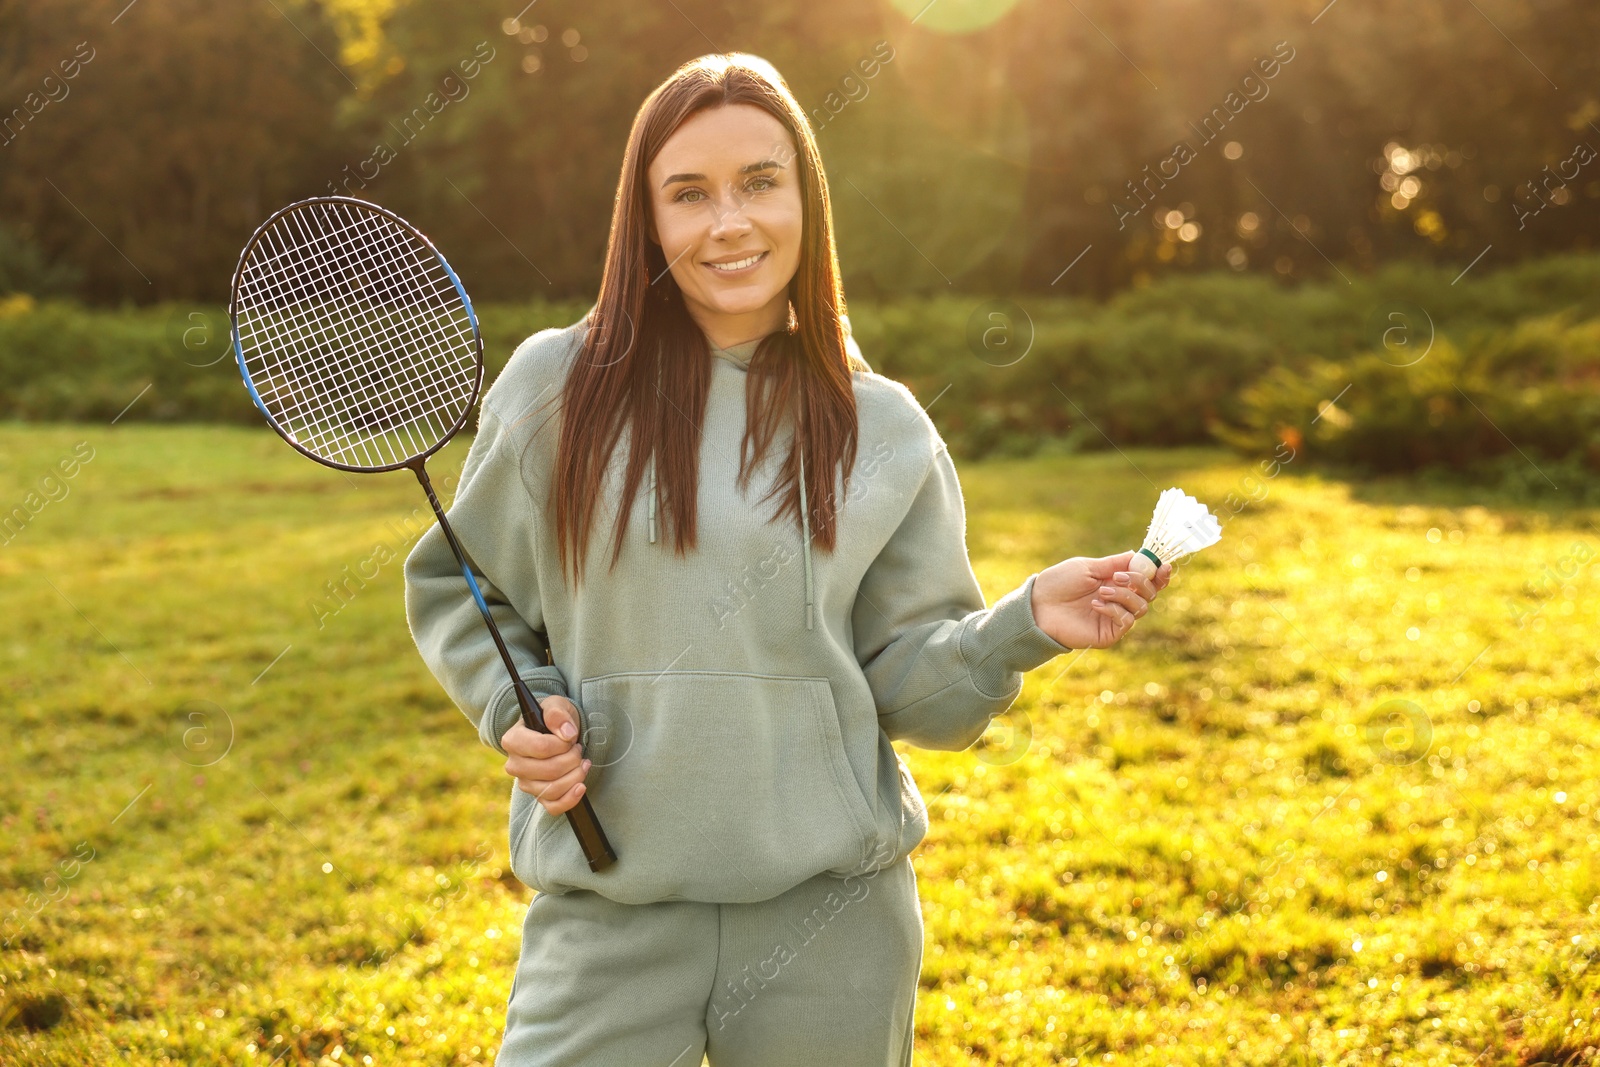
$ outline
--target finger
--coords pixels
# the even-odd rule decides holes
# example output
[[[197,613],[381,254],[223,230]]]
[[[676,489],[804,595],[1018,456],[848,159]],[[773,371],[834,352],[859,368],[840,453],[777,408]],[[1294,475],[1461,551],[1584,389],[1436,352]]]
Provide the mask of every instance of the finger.
[[[1120,605],[1134,617],[1140,617],[1148,611],[1148,602],[1132,589],[1122,586],[1107,585],[1101,587],[1099,599]]]
[[[574,742],[568,750],[550,758],[532,758],[517,756],[508,756],[505,765],[506,773],[514,777],[538,780],[551,780],[578,767],[585,757],[581,743]]]
[[[542,802],[549,801],[563,797],[575,785],[585,780],[588,768],[581,765],[571,771],[552,779],[536,778],[518,778],[518,788],[533,795]]]
[[[1135,616],[1118,603],[1096,602],[1091,606],[1111,619],[1116,626],[1119,635],[1131,627],[1136,620]]]
[[[556,802],[546,804],[546,809],[553,815],[560,815],[577,806],[586,794],[586,785],[580,782],[574,786]]]
[[[553,694],[540,701],[540,709],[548,732],[530,728],[519,719],[502,739],[502,747],[522,755],[543,758],[555,755],[566,750],[571,741],[582,735],[583,724],[580,710],[567,698]]]
[[[546,759],[558,756],[570,750],[577,742],[564,739],[558,736],[529,728],[519,719],[502,737],[501,744],[508,754],[531,759]]]
[[[1125,633],[1134,626],[1138,619],[1138,615],[1121,605],[1111,605],[1119,610],[1119,615],[1117,621],[1120,633]]]
[[[1090,574],[1102,581],[1110,581],[1117,571],[1129,571],[1135,551],[1131,550],[1125,552],[1109,556],[1090,559],[1087,568]]]
[[[1155,579],[1155,585],[1157,590],[1163,589],[1170,581],[1172,573],[1172,567],[1171,563],[1164,563],[1158,570]]]
[[[552,735],[570,740],[581,735],[582,722],[578,709],[568,698],[557,695],[553,695],[540,701],[544,722]]]
[[[1113,579],[1113,583],[1122,588],[1130,589],[1136,592],[1147,601],[1154,599],[1158,590],[1151,580],[1138,571],[1123,571],[1116,574]]]
[[[557,799],[545,803],[546,809],[553,815],[563,814],[578,804],[587,791],[586,782],[578,781],[563,790],[554,785],[546,795]]]

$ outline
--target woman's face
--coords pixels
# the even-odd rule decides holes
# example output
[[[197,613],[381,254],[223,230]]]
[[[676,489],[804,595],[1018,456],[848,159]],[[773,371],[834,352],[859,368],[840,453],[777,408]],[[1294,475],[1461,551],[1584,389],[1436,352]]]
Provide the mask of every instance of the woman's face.
[[[788,318],[788,286],[799,262],[803,216],[796,147],[786,128],[767,111],[750,104],[730,104],[702,110],[685,121],[664,144],[647,169],[651,209],[650,235],[660,246],[692,316],[717,346],[725,347],[782,329]]]

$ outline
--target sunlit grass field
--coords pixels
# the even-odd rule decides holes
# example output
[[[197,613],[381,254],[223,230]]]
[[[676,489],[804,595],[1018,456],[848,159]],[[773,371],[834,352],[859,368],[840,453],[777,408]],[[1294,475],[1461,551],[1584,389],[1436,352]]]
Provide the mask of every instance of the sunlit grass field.
[[[991,601],[1049,562],[1136,548],[1159,490],[1175,484],[1209,502],[1225,523],[1222,543],[1183,563],[1153,611],[1117,647],[1065,655],[1032,673],[1018,702],[971,751],[946,754],[901,746],[929,802],[933,829],[915,854],[927,939],[917,1018],[918,1064],[1517,1064],[1589,1062],[1600,1040],[1599,658],[1600,518],[1594,511],[1528,510],[1470,491],[1399,482],[1350,484],[1209,450],[1133,451],[961,465],[974,566]],[[264,429],[0,426],[0,510],[44,501],[23,527],[0,536],[0,1064],[491,1064],[530,891],[508,872],[505,826],[510,779],[423,666],[405,629],[400,562],[428,515],[410,473],[347,477],[300,458]],[[460,440],[429,465],[443,481],[466,453]]]

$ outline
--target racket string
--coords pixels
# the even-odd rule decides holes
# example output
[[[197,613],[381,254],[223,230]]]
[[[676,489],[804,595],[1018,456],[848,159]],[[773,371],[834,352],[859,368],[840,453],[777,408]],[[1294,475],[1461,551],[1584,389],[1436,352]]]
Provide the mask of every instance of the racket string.
[[[391,360],[400,354],[382,333],[373,331],[375,326],[381,327],[381,319],[374,311],[372,320],[359,318],[363,310],[357,302],[351,305],[358,317],[357,324],[366,335],[355,340],[367,339],[377,348],[362,365],[354,365],[348,361],[337,361],[332,365],[340,372],[341,400],[361,395],[363,384],[380,385],[375,378],[385,358]],[[342,269],[340,276],[353,302],[357,295],[349,281],[358,268],[352,249],[334,249],[329,240],[323,240],[327,253],[340,262]],[[376,399],[369,390],[363,397],[366,410],[370,410]],[[409,451],[421,451],[413,437],[407,433]],[[375,254],[383,251],[381,245],[371,243],[368,251]],[[395,266],[392,256],[383,256],[384,266]],[[409,274],[405,282],[414,284],[417,279]],[[389,443],[382,437],[373,439],[374,443]],[[390,463],[397,460],[391,447]],[[370,238],[372,234],[358,233],[359,237]]]
[[[259,397],[272,418],[308,452],[354,466],[393,466],[429,450],[451,431],[475,398],[479,363],[471,319],[452,278],[432,249],[385,215],[342,203],[289,212],[261,235],[241,275],[238,315],[241,345]]]
[[[261,394],[268,403],[283,401],[282,417],[297,440],[304,434],[306,447],[319,451],[325,443],[315,435],[316,427],[330,420],[340,396],[352,394],[355,386],[347,365],[315,355],[331,348],[349,350],[360,337],[351,327],[364,327],[366,321],[359,318],[353,323],[330,319],[319,324],[308,318],[297,319],[283,312],[302,303],[316,305],[317,294],[311,290],[317,254],[336,263],[342,259],[330,242],[341,234],[316,234],[308,232],[303,219],[289,216],[284,228],[295,227],[299,234],[270,232],[265,237],[282,249],[278,274],[258,276],[258,294],[271,312],[262,323],[268,342],[275,345],[280,364],[265,369],[275,372],[272,384]],[[337,286],[347,299],[346,312],[359,312],[359,304],[346,279],[349,270],[323,269],[320,281]],[[321,386],[321,393],[305,394],[308,383]],[[364,456],[370,461],[373,452],[363,449]]]
[[[423,376],[422,386],[432,386],[434,396],[448,396],[463,383],[459,377],[453,381],[440,373],[441,367],[434,363],[422,363],[419,368]],[[453,326],[457,332],[456,340],[470,346],[472,339],[469,333],[463,336],[460,332],[465,321],[462,317],[446,315],[444,320],[446,325]],[[436,258],[432,264],[439,277],[430,279],[434,284],[454,296],[454,283],[438,268]],[[392,260],[394,254],[402,251],[396,239],[399,234],[389,233],[389,239],[383,247],[386,257]],[[468,386],[466,395],[448,397],[470,403],[471,397],[471,379],[464,383]],[[436,317],[430,324],[436,327],[440,325],[436,314],[444,308],[436,306],[431,309],[424,308],[424,313],[432,311]],[[451,424],[447,423],[436,428],[439,434],[447,433]],[[423,395],[420,388],[407,395],[408,399]],[[416,257],[412,256],[412,264],[416,265]]]
[[[263,372],[272,373],[271,384],[259,393],[268,404],[294,397],[295,406],[284,403],[283,420],[296,439],[331,408],[320,402],[315,394],[303,396],[304,387],[312,381],[316,370],[335,371],[332,367],[319,368],[312,358],[312,351],[325,345],[328,339],[318,336],[312,322],[276,316],[265,318],[261,325],[280,362],[275,367],[263,360]],[[308,251],[302,230],[301,243],[287,245],[279,258],[285,260],[277,275],[264,275],[255,280],[263,302],[275,310],[314,300],[314,294],[306,289],[313,276],[307,271]],[[270,230],[263,239],[282,246],[288,235]],[[330,384],[325,373],[319,383],[325,387]],[[295,220],[287,220],[284,227],[292,226]],[[335,342],[346,341],[345,337],[334,337]],[[314,448],[315,442],[308,441],[306,446]]]
[[[388,385],[392,391],[392,382],[380,383],[374,380],[374,373],[378,368],[378,359],[372,359],[364,366],[356,366],[345,360],[329,364],[327,368],[337,373],[337,382],[346,398],[359,393],[364,380],[375,385]],[[307,235],[308,245],[330,257],[344,269],[335,277],[341,277],[346,294],[353,300],[359,296],[350,285],[351,276],[360,270],[349,249],[338,249],[332,246],[332,238],[339,234]],[[405,272],[405,280],[415,286],[419,283],[437,288],[444,279],[419,277],[415,265],[397,262],[392,254],[382,254],[393,250],[395,244],[392,239],[386,243],[371,244],[371,251],[380,255],[386,265]],[[399,355],[390,338],[373,331],[374,326],[381,327],[381,317],[375,315],[370,319],[360,319],[360,304],[351,304],[358,316],[357,324],[377,343],[379,357]],[[411,434],[407,433],[409,450],[415,452],[424,449]],[[344,233],[359,227],[358,219],[356,227],[349,224],[341,228]],[[368,409],[372,406],[373,400],[369,393],[364,399]],[[392,452],[385,461],[394,462],[401,458]],[[422,392],[413,389],[411,399],[421,398]],[[412,415],[426,414],[412,405]],[[336,337],[335,342],[348,342],[350,338]],[[360,237],[384,236],[358,232]],[[332,442],[318,440],[313,443],[322,446]],[[309,420],[313,425],[319,421],[315,418],[317,411]],[[419,364],[417,369],[426,369],[427,364]],[[441,428],[434,425],[435,434]],[[401,422],[402,429],[408,422]]]

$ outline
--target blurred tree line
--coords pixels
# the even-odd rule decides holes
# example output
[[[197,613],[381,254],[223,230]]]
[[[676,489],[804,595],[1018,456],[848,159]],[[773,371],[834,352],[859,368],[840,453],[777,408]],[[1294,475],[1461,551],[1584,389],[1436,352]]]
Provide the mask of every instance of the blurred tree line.
[[[1600,8],[1590,0],[1180,0],[1047,2],[1043,0],[772,0],[766,3],[520,0],[0,0],[0,289],[103,303],[224,299],[240,246],[272,209],[307,196],[342,190],[392,207],[431,235],[480,299],[580,298],[595,291],[626,132],[644,96],[680,62],[706,52],[745,50],[771,59],[812,114],[830,177],[848,293],[867,298],[957,292],[1101,295],[1160,274],[1217,268],[1337,281],[1397,259],[1465,265],[1487,249],[1490,264],[1589,247],[1600,227],[1600,79],[1596,79]]]

